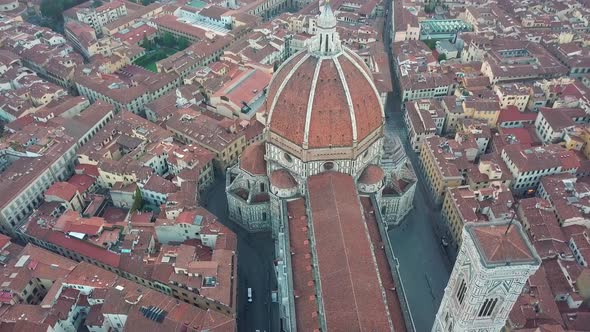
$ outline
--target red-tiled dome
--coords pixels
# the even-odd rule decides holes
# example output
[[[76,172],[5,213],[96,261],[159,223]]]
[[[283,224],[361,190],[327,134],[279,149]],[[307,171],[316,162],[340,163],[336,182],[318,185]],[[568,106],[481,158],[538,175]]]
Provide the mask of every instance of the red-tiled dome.
[[[297,183],[291,174],[287,170],[283,169],[279,169],[272,172],[270,176],[271,185],[279,189],[289,189],[297,187]]]
[[[264,158],[265,154],[265,146],[263,142],[257,142],[246,147],[240,157],[240,168],[245,171],[253,175],[266,175],[266,162]]]
[[[360,142],[376,130],[381,130],[383,119],[382,105],[369,70],[357,54],[343,47],[341,52],[328,56],[318,56],[308,50],[303,50],[288,60],[279,68],[269,86],[266,104],[268,114],[268,127],[271,133],[277,135],[303,148],[348,147]]]
[[[384,172],[381,167],[371,164],[366,167],[363,171],[359,178],[359,182],[364,184],[368,184],[369,185],[378,183],[383,180],[384,176]]]

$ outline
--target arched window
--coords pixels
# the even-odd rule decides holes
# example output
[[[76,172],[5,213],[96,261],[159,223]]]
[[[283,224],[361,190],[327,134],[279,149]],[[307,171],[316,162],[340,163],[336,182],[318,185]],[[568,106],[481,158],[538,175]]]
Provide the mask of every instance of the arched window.
[[[291,156],[287,153],[286,152],[283,154],[283,158],[286,162],[291,163],[292,161],[292,160]]]
[[[480,309],[478,313],[478,317],[482,318],[489,317],[491,316],[497,304],[498,300],[498,298],[489,298],[484,301],[484,302],[480,308]]]
[[[456,296],[459,303],[462,304],[465,297],[465,295],[467,288],[466,284],[465,279],[461,279],[461,282],[457,291]]]

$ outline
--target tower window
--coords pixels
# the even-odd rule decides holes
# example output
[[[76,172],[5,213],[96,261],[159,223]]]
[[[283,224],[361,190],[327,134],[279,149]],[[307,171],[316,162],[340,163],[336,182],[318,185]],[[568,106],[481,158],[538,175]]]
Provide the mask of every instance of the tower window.
[[[466,283],[464,279],[462,279],[460,285],[456,294],[457,300],[458,300],[460,304],[462,304],[464,299],[467,288]]]
[[[287,153],[285,152],[283,155],[284,160],[288,163],[291,163],[292,161],[292,160],[291,156]]]
[[[489,298],[491,299],[486,299],[480,308],[478,315],[481,318],[490,317],[492,314],[498,301],[498,298]]]

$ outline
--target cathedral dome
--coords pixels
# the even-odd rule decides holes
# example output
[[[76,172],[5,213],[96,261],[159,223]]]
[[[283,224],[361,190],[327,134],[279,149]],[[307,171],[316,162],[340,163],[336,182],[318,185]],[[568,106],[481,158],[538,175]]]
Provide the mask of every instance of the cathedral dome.
[[[266,162],[264,158],[265,152],[265,145],[261,141],[256,143],[252,144],[245,148],[240,157],[239,168],[253,175],[266,175]]]
[[[383,170],[381,167],[371,164],[373,165],[368,165],[361,174],[359,178],[360,183],[369,185],[381,183],[380,182],[384,179],[385,175]]]
[[[283,146],[294,145],[303,149],[354,147],[368,140],[376,139],[376,134],[381,132],[384,119],[381,101],[372,79],[371,73],[361,58],[352,51],[341,45],[336,29],[335,16],[327,4],[322,9],[317,25],[318,33],[308,42],[308,48],[297,53],[283,64],[276,72],[268,88],[266,106],[268,113],[267,128],[269,132],[269,142],[284,141]]]

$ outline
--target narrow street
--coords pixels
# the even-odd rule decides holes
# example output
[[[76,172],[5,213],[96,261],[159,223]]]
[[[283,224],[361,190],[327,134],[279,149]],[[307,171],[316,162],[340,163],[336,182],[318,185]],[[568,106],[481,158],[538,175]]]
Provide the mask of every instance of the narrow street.
[[[394,90],[389,96],[385,106],[386,120],[386,135],[397,135],[400,139],[413,166],[418,179],[414,200],[414,208],[400,226],[390,229],[389,236],[396,256],[399,262],[400,275],[403,282],[411,314],[417,331],[430,331],[452,269],[454,253],[449,253],[441,242],[443,231],[440,208],[434,204],[432,197],[428,190],[426,181],[419,165],[419,156],[411,149],[403,119],[402,103],[399,92],[399,88],[393,67],[394,56],[392,52],[389,32],[391,28],[393,11],[392,0],[388,6],[384,37],[385,46],[390,60]]]
[[[206,208],[212,213],[217,216],[220,222],[235,232],[238,238],[237,252],[238,260],[238,280],[237,311],[238,331],[253,332],[257,330],[269,332],[279,330],[278,313],[278,305],[271,302],[271,291],[277,288],[273,265],[274,253],[274,246],[270,232],[250,234],[228,219],[227,201],[225,191],[225,178],[218,177],[209,192],[204,195],[206,199]],[[253,303],[248,303],[247,288],[252,288],[253,296]]]
[[[399,135],[416,170],[418,181],[414,199],[414,208],[400,226],[390,229],[389,236],[396,256],[399,262],[400,277],[403,281],[412,317],[417,331],[430,331],[452,268],[452,263],[447,254],[446,248],[442,246],[440,237],[436,228],[436,224],[441,223],[440,209],[434,205],[431,196],[426,187],[425,180],[418,168],[418,156],[409,148],[402,117],[402,113],[399,108],[392,105],[388,105],[389,118],[387,120],[387,130],[389,134]]]

